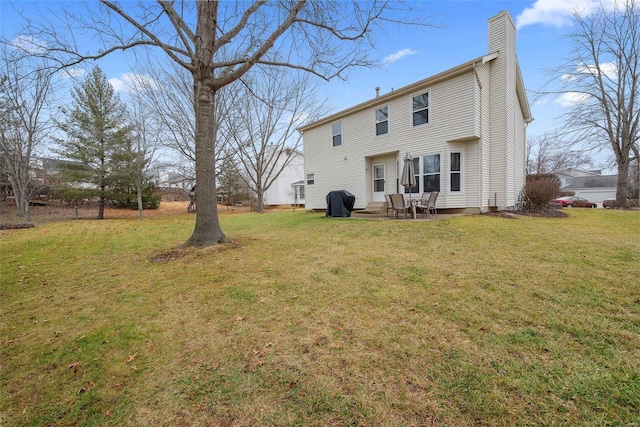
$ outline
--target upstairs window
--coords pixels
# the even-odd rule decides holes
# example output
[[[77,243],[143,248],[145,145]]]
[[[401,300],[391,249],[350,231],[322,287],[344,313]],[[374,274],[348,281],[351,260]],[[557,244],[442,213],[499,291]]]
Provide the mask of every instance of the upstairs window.
[[[332,131],[332,144],[334,147],[343,145],[342,144],[342,127],[341,122],[334,122],[336,123],[332,123],[331,127]]]
[[[384,106],[375,110],[376,130],[376,135],[382,135],[388,133],[388,106]]]
[[[450,155],[450,192],[461,192],[462,174],[461,163],[462,157],[460,152],[451,152]]]
[[[313,173],[309,174],[307,174],[307,185],[313,185],[315,181],[315,177]]]
[[[428,155],[423,157],[423,192],[431,192],[435,191],[440,192],[440,154],[433,155]]]
[[[423,124],[429,123],[429,93],[427,92],[413,97],[413,126],[417,126]]]

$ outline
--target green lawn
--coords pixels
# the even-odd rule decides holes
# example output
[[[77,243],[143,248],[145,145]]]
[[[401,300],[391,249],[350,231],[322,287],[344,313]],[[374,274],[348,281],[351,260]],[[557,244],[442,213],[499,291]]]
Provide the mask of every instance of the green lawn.
[[[507,218],[468,216],[431,222],[330,219],[303,212],[227,215],[221,225],[233,243],[200,250],[178,248],[192,233],[194,216],[185,214],[136,219],[79,220],[44,224],[32,229],[0,231],[0,426],[173,426],[256,426],[595,425],[636,426],[640,421],[640,212],[573,208],[567,218]]]

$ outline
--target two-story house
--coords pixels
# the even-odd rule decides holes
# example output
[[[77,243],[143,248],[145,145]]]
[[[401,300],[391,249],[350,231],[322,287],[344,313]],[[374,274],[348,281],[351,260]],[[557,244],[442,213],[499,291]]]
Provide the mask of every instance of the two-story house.
[[[326,209],[325,197],[331,190],[347,190],[356,196],[355,209],[365,208],[369,202],[384,201],[384,194],[395,193],[439,191],[437,208],[477,212],[515,207],[525,180],[526,156],[526,127],[532,118],[516,54],[516,28],[510,15],[505,10],[489,20],[489,52],[458,66],[301,127],[304,142],[305,200],[307,209]],[[399,183],[404,158],[408,152],[413,158],[417,184],[413,189],[406,190]]]

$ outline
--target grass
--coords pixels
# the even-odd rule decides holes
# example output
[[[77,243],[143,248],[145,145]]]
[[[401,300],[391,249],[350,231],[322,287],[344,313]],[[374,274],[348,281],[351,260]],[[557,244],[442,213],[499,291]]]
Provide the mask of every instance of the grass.
[[[79,220],[42,224],[32,229],[0,231],[0,425],[108,425],[335,426],[514,425],[637,425],[640,421],[640,222],[639,212],[574,209],[563,219],[467,216],[432,222],[331,219],[303,212],[227,215],[221,218],[223,229],[235,242],[203,250],[178,248],[192,232],[193,216],[185,214],[136,219]]]

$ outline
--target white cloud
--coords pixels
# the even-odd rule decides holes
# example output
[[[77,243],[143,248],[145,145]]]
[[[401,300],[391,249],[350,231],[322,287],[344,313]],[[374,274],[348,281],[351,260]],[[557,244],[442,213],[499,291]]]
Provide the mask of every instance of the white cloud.
[[[43,54],[46,50],[46,44],[43,42],[38,40],[33,37],[29,36],[16,36],[9,45],[15,48],[26,52],[32,54]]]
[[[600,63],[600,72],[609,79],[614,80],[617,78],[617,65],[611,61],[607,63]],[[597,69],[595,65],[587,65],[583,63],[577,66],[577,72],[585,74],[599,74]]]
[[[570,73],[566,73],[561,76],[561,80],[565,82],[572,82],[578,80],[578,75],[583,74],[588,74],[595,75],[599,74],[596,66],[592,64],[593,65],[587,65],[581,62],[576,68],[576,72],[572,74]],[[617,65],[612,62],[600,63],[600,72],[610,80],[617,80]]]
[[[555,103],[560,105],[563,107],[570,107],[574,105],[579,103],[583,103],[589,100],[591,96],[587,94],[578,92],[567,92],[560,95],[554,102]]]
[[[83,68],[65,68],[67,69],[63,69],[60,73],[61,78],[68,78],[72,79],[84,76],[87,72],[87,70]]]
[[[130,73],[124,73],[119,77],[109,79],[109,83],[113,86],[115,92],[123,93],[136,92],[140,86],[156,88],[158,87],[155,81],[147,75]]]
[[[528,7],[516,17],[516,26],[520,28],[527,25],[540,24],[558,27],[567,26],[572,26],[574,12],[585,16],[590,14],[602,5],[607,8],[611,8],[616,0],[577,0],[538,0],[530,7]]]
[[[417,54],[418,52],[414,50],[409,48],[405,48],[405,49],[400,50],[384,58],[383,63],[385,65],[387,65],[409,55]]]

